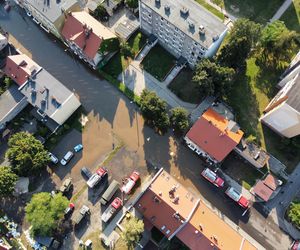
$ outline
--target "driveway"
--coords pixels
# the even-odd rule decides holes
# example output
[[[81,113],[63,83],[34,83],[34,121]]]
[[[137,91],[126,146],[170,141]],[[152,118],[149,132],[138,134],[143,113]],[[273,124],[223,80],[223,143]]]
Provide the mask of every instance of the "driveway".
[[[273,221],[265,218],[253,208],[249,217],[246,221],[242,216],[238,207],[224,201],[223,194],[217,191],[199,176],[201,171],[204,167],[200,159],[189,150],[169,132],[163,136],[155,134],[153,130],[144,124],[143,119],[133,103],[128,100],[116,89],[105,81],[100,79],[89,69],[71,55],[66,53],[60,43],[54,38],[46,34],[31,20],[21,11],[21,15],[14,9],[8,14],[0,9],[0,18],[2,27],[13,34],[32,54],[35,61],[44,67],[70,89],[75,91],[80,96],[80,100],[88,114],[90,121],[86,129],[90,126],[96,129],[94,133],[83,132],[81,139],[85,147],[87,141],[91,141],[94,147],[90,146],[89,150],[95,152],[95,156],[86,155],[87,150],[82,152],[83,159],[78,161],[71,171],[74,177],[79,173],[80,166],[85,164],[89,167],[95,166],[101,161],[102,155],[96,156],[98,150],[102,150],[100,145],[112,145],[112,135],[114,134],[124,142],[127,151],[138,155],[139,169],[146,168],[146,162],[159,167],[163,167],[184,185],[193,190],[210,202],[212,206],[222,212],[222,216],[228,217],[235,223],[268,249],[287,249],[290,243],[289,237],[281,231]]]

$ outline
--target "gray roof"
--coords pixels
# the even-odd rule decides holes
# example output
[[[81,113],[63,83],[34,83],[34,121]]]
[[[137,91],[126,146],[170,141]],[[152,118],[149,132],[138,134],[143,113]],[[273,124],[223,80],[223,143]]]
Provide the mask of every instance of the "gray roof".
[[[219,18],[214,15],[201,6],[193,0],[160,0],[160,4],[156,4],[156,0],[141,0],[141,2],[145,4],[160,15],[182,31],[204,46],[208,48],[213,42],[213,37],[220,36],[226,29],[226,27]],[[203,26],[205,29],[205,36],[200,36],[199,31],[199,26]],[[184,15],[179,11],[184,8],[188,10],[188,14]],[[171,10],[166,11],[164,6],[168,6]],[[189,24],[193,24],[195,28],[190,28]]]
[[[63,14],[62,10],[66,11],[73,6],[73,5],[78,4],[77,0],[26,0],[26,2],[33,6],[36,9],[46,17],[52,22],[54,22]]]
[[[43,111],[47,116],[51,118],[59,124],[63,124],[76,109],[80,106],[80,102],[74,94],[74,93],[69,90],[59,81],[43,68],[36,75],[25,84],[21,88],[21,92],[28,98],[28,102],[39,109]]]
[[[293,108],[299,112],[300,112],[300,73],[296,76],[295,82],[287,93],[288,98],[286,102],[288,104]]]
[[[19,92],[17,85],[14,84],[6,91],[0,96],[0,121],[2,121],[14,108],[15,107],[21,102],[23,98],[25,98],[23,94]]]

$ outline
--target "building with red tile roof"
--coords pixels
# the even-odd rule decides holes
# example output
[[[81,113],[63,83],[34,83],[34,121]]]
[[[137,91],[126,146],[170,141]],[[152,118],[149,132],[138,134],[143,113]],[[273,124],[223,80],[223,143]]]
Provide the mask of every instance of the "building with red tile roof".
[[[198,154],[208,158],[216,163],[223,161],[226,156],[236,147],[242,138],[243,133],[238,126],[234,121],[230,121],[225,118],[219,114],[214,110],[210,108],[199,118],[188,132],[184,138],[188,146],[194,151]]]
[[[252,244],[259,245],[255,241],[238,232],[228,224],[218,215],[213,211],[200,199],[180,184],[171,176],[165,171],[162,168],[153,179],[150,185],[139,198],[136,202],[134,206],[143,216],[146,222],[148,228],[150,228],[149,224],[158,229],[166,237],[170,240],[175,236],[179,239],[192,250],[220,249],[229,250],[253,250],[258,248]]]
[[[277,178],[270,174],[268,174],[266,178],[263,180],[259,180],[255,185],[253,188],[253,192],[257,197],[263,201],[267,202],[268,201],[275,196],[278,192],[275,192],[277,188],[279,185],[279,181]]]
[[[84,10],[79,12],[73,12],[68,14],[62,31],[62,35],[65,40],[70,47],[74,52],[74,53],[94,67],[101,61],[104,55],[99,50],[102,43],[106,40],[117,39],[115,35],[107,28],[86,12]]]

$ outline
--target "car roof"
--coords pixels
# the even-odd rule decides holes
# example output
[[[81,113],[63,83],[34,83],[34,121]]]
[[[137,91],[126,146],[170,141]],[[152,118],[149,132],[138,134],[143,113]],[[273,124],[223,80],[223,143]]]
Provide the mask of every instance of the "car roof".
[[[239,192],[232,187],[231,187],[227,189],[226,192],[227,195],[234,200],[237,201],[240,199],[241,195]]]

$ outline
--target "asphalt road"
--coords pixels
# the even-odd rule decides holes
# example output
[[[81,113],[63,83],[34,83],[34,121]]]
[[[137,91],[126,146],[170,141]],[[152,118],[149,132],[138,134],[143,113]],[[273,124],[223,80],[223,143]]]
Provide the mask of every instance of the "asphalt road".
[[[48,35],[31,20],[25,14],[20,8],[13,8],[8,15],[1,7],[0,10],[0,24],[4,29],[10,33],[30,51],[34,60],[61,81],[71,90],[75,91],[79,96],[82,104],[87,112],[97,118],[101,127],[103,123],[108,126],[112,133],[117,134],[126,144],[130,149],[138,154],[140,158],[158,166],[162,166],[186,186],[199,191],[201,196],[210,202],[212,206],[218,209],[261,244],[268,249],[288,249],[290,241],[288,237],[278,229],[277,225],[270,219],[266,219],[259,213],[255,209],[251,209],[250,216],[241,217],[242,213],[240,208],[224,197],[223,193],[218,191],[211,185],[199,177],[199,175],[204,166],[200,159],[191,153],[186,147],[181,144],[169,133],[163,136],[156,135],[151,128],[144,125],[143,120],[134,105],[115,88],[105,81],[100,79],[97,75],[67,52],[60,42],[56,41],[54,37]],[[176,153],[171,156],[170,151]]]

